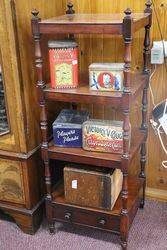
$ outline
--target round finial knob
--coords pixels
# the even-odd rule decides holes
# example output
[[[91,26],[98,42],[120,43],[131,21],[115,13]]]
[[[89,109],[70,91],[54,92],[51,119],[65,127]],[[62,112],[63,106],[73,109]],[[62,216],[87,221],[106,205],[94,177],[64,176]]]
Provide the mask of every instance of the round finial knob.
[[[151,0],[147,0],[146,4],[145,4],[147,8],[150,8],[152,5],[152,1]]]
[[[75,12],[73,9],[73,4],[70,2],[69,1],[67,5],[68,9],[66,12],[66,14],[74,14]]]
[[[129,8],[128,8],[123,12],[127,15],[131,15],[132,13],[131,9]]]
[[[37,15],[38,17],[39,11],[37,9],[33,9],[32,12],[31,12],[34,18],[38,18]]]

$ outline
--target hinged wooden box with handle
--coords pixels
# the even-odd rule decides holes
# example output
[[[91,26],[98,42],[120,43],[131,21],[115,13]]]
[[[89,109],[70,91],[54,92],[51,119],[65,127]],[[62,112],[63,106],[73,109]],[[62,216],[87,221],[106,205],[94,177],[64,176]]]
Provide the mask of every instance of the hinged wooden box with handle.
[[[79,166],[71,165],[64,168],[64,182],[65,196],[66,202],[78,205],[98,208],[107,209],[111,210],[113,207],[119,195],[122,188],[122,172],[118,169],[113,170],[113,169],[94,168],[86,166]]]

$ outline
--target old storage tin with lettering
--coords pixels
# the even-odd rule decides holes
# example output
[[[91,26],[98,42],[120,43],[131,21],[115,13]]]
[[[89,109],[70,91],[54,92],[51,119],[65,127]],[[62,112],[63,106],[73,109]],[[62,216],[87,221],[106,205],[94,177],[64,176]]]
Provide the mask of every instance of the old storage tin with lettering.
[[[102,91],[122,91],[123,87],[123,82],[124,76],[123,72],[124,68],[124,64],[122,63],[94,63],[89,66],[89,80],[90,88],[91,90]]]
[[[65,110],[62,110],[53,124],[53,133],[54,143],[56,146],[65,147],[82,147],[82,123],[89,119],[89,114],[87,111],[83,111],[73,110],[63,109]]]
[[[73,204],[82,206],[99,208],[111,210],[113,207],[119,195],[122,188],[122,182],[123,178],[121,170],[117,169],[113,170],[114,169],[99,168],[74,164],[71,164],[64,167],[64,184],[65,198],[66,202]]]
[[[122,121],[118,121],[100,120],[93,119],[88,121],[84,122],[83,127],[83,147],[85,150],[92,151],[109,152],[122,154],[123,150],[123,131],[122,126],[123,128],[123,123]]]
[[[65,40],[61,40],[57,41],[50,41],[48,42],[49,52],[50,68],[51,82],[51,87],[54,88],[76,88],[78,85],[78,46],[76,42],[75,41]]]

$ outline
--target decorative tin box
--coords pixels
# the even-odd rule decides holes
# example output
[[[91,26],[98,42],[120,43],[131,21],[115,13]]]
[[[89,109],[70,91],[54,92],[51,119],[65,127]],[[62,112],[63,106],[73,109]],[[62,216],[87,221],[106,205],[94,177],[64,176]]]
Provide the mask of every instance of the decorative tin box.
[[[68,110],[64,109],[65,110],[62,110],[53,124],[53,132],[54,142],[56,146],[65,147],[82,147],[82,123],[89,119],[89,115],[87,111]]]
[[[48,42],[49,52],[50,65],[51,79],[51,87],[54,88],[76,88],[78,84],[78,52],[77,43],[73,41],[67,41],[50,41]]]
[[[88,121],[84,122],[83,127],[83,147],[85,150],[92,151],[108,152],[121,154],[123,151],[123,131],[122,126],[123,128],[123,122],[119,121],[97,120],[93,119]]]
[[[122,188],[122,184],[123,176],[121,170],[117,169],[113,170],[109,169],[97,168],[92,168],[88,166],[83,167],[82,165],[74,165],[70,166],[66,166],[64,169],[64,180],[65,198],[66,202],[77,205],[84,206],[99,208],[111,210],[113,207],[119,195]]]
[[[94,63],[89,66],[89,78],[90,88],[91,90],[108,91],[122,91],[123,87],[123,76],[124,64],[122,63]]]

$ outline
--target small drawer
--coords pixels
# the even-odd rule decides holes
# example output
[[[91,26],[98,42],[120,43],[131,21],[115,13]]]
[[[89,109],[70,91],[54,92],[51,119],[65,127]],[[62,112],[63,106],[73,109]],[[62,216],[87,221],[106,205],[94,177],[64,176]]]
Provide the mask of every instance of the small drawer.
[[[61,205],[55,205],[53,209],[54,219],[58,221],[65,222],[70,222],[68,223],[83,225],[111,231],[118,232],[119,232],[120,228],[120,216],[106,214],[103,212],[87,210],[88,209],[82,209],[74,207]]]

